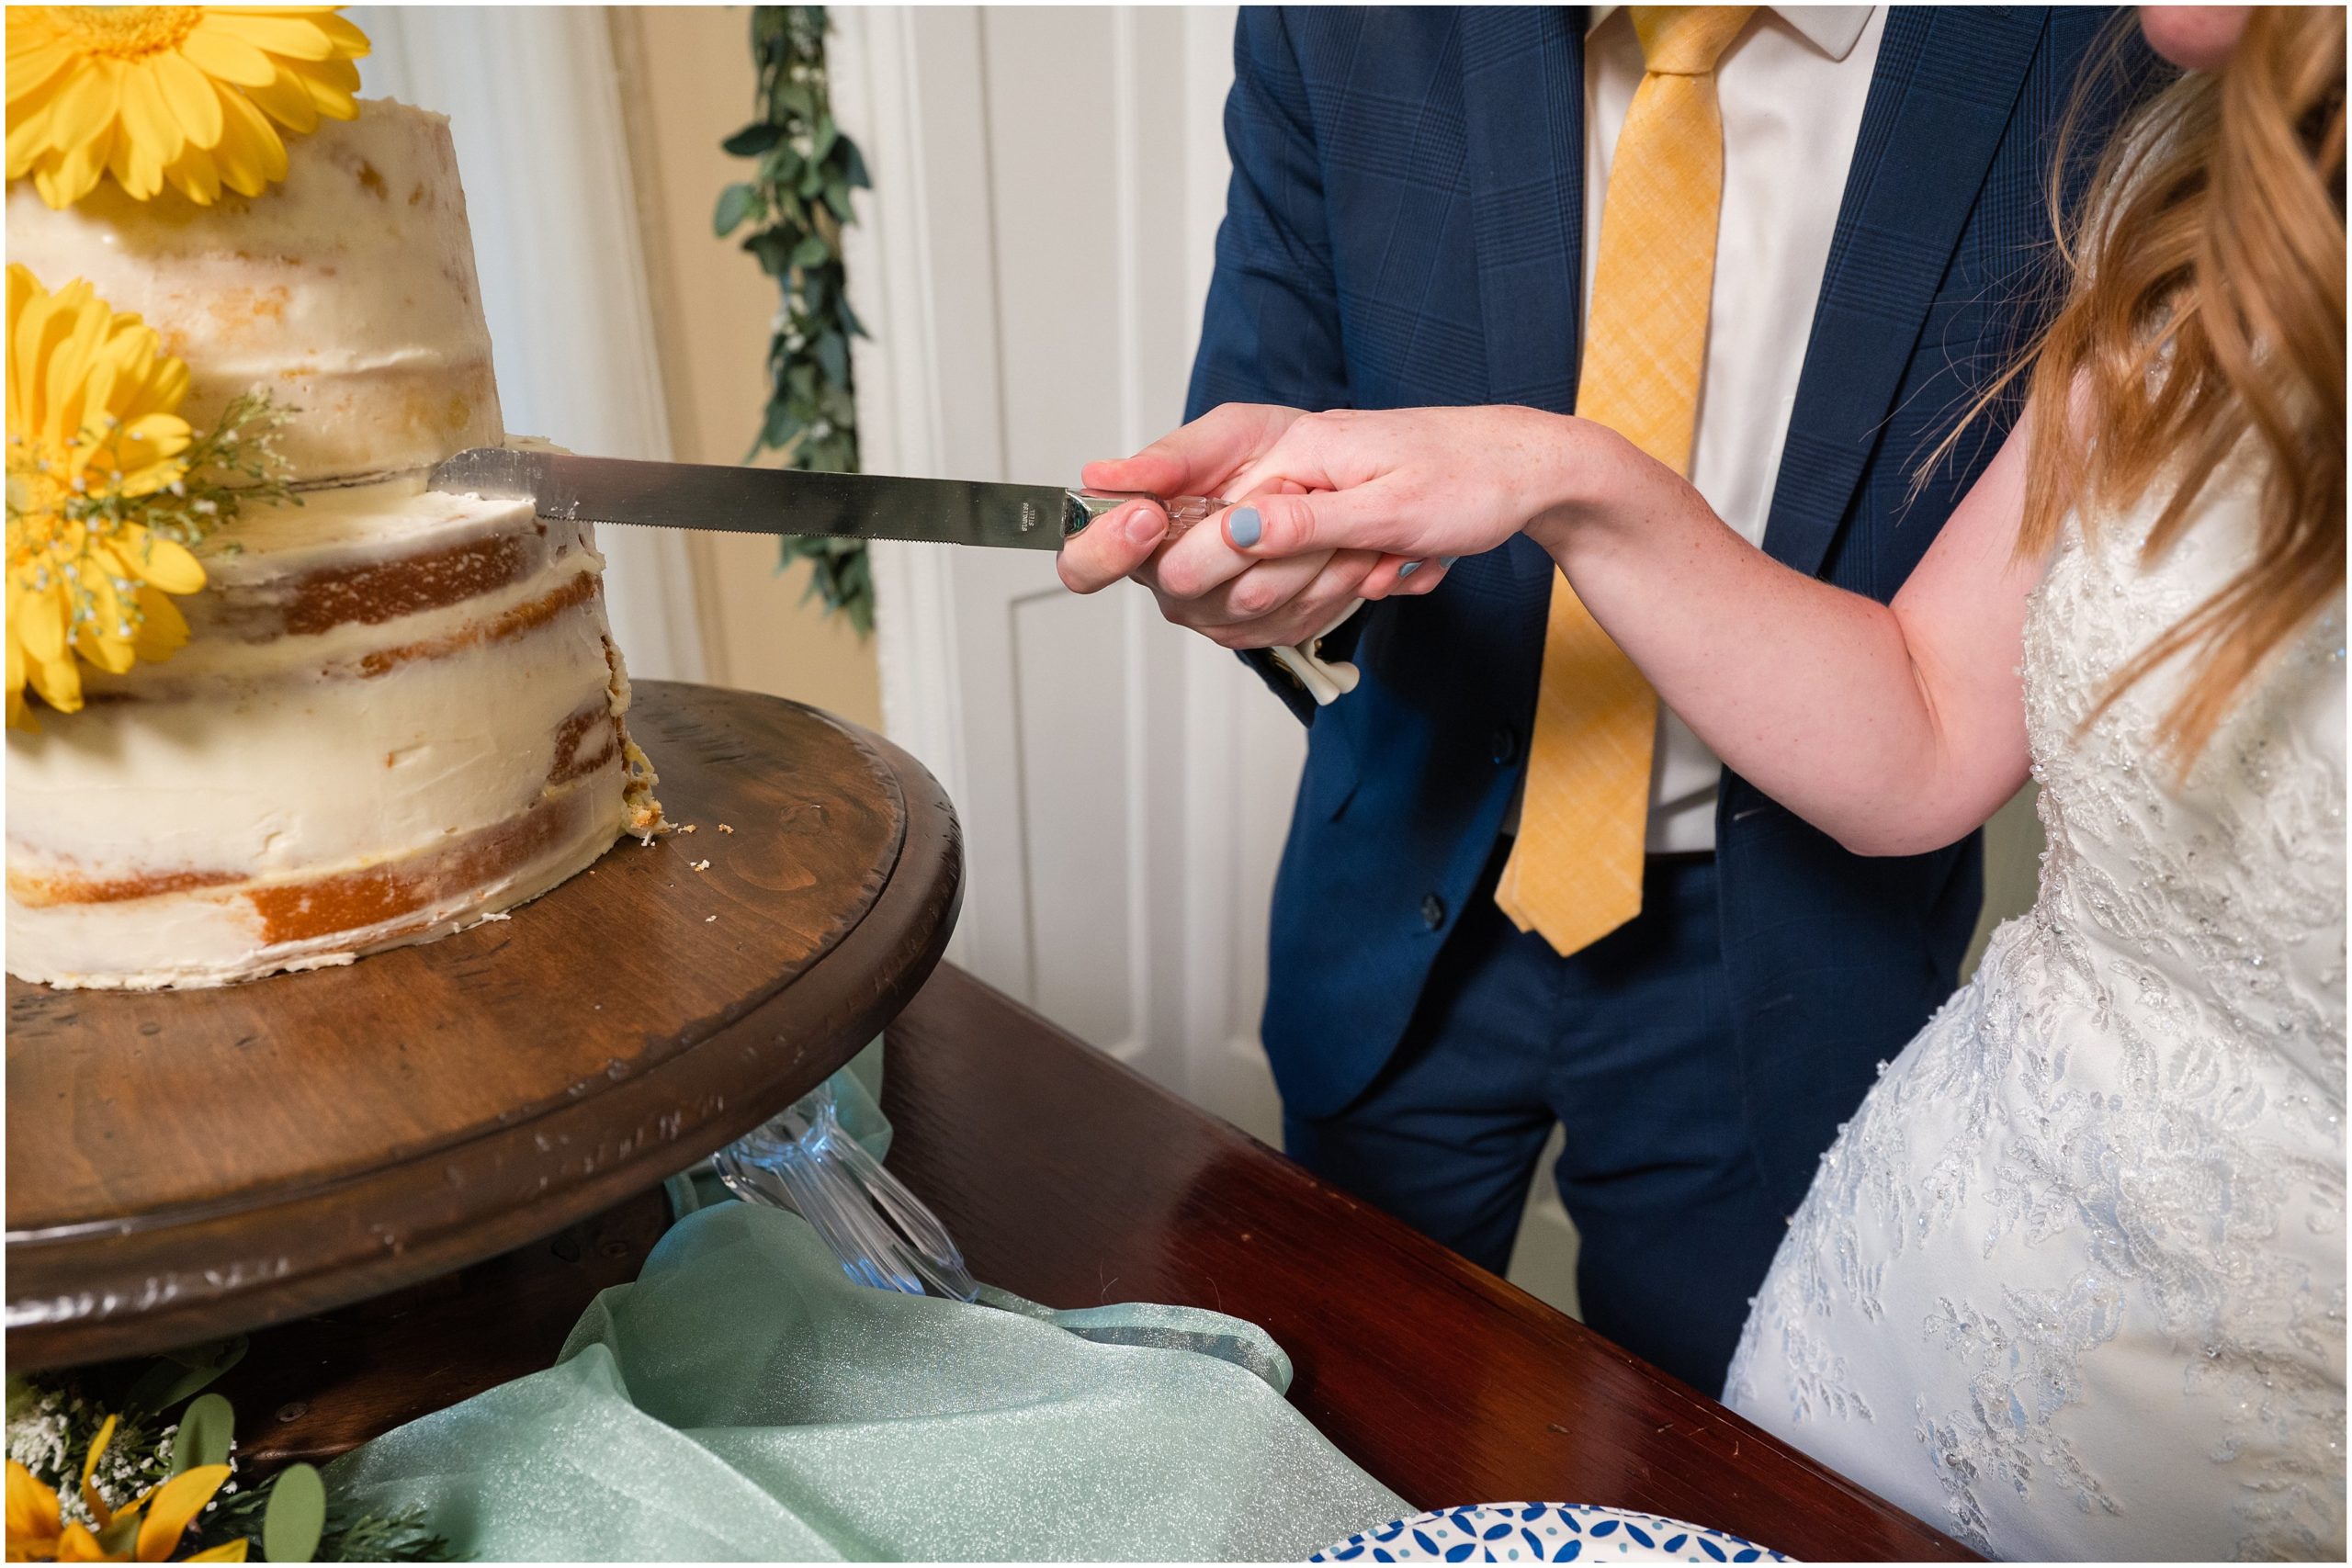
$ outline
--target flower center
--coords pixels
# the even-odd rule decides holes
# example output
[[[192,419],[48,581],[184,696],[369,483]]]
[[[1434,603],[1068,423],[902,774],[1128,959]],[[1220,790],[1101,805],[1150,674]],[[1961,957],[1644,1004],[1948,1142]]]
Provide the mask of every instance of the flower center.
[[[59,7],[72,40],[93,54],[134,61],[178,46],[202,20],[202,6],[85,6]]]
[[[48,444],[13,435],[8,439],[6,472],[8,513],[7,564],[12,570],[46,552],[58,539],[66,524],[65,511],[72,495],[68,460],[64,453],[50,449]]]

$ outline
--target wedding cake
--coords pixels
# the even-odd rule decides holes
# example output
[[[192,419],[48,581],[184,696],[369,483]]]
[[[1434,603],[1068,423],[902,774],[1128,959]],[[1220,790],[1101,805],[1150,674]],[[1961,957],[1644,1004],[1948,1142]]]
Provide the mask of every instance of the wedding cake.
[[[648,836],[660,826],[651,771],[628,735],[628,683],[603,608],[600,558],[587,526],[544,523],[526,503],[426,491],[424,470],[452,452],[503,437],[454,146],[442,117],[383,100],[287,141],[283,176],[250,197],[227,189],[204,203],[167,187],[137,200],[113,182],[54,209],[28,178],[10,182],[11,358],[19,356],[16,265],[53,292],[82,279],[112,311],[137,315],[180,362],[187,427],[200,431],[259,389],[270,397],[284,480],[193,547],[202,582],[168,602],[125,577],[113,587],[186,624],[185,641],[113,669],[68,626],[65,658],[79,674],[78,709],[27,709],[32,728],[17,728],[18,647],[12,632],[6,818],[6,961],[11,975],[60,987],[212,986],[433,939],[499,914],[585,869],[628,831]],[[11,615],[18,615],[17,470],[11,452]]]

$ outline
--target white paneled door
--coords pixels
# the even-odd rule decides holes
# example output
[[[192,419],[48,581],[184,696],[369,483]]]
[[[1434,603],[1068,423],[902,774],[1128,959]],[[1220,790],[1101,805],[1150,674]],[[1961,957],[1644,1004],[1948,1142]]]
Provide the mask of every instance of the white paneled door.
[[[1084,460],[1134,450],[1179,420],[1227,178],[1220,119],[1230,73],[1233,8],[834,7],[835,107],[865,152],[876,184],[848,251],[853,299],[874,334],[857,359],[865,464],[875,471],[1072,484]],[[1296,723],[1231,656],[1162,623],[1147,594],[1127,587],[1083,600],[1063,591],[1046,555],[883,545],[876,550],[885,708],[891,733],[932,767],[954,796],[967,832],[970,880],[952,956],[1075,1032],[1270,1140],[1277,1131],[1275,1101],[1256,1036],[1271,879],[1304,748]]]

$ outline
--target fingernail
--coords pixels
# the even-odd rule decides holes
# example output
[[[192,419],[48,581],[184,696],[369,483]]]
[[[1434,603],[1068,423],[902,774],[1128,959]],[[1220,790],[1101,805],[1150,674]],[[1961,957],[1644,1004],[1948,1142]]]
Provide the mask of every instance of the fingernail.
[[[1439,558],[1441,566],[1448,570],[1457,563],[1461,558],[1457,556],[1448,556]]]
[[[1161,530],[1160,524],[1148,508],[1138,505],[1128,509],[1122,525],[1123,535],[1131,544],[1141,545],[1148,544],[1157,537]]]
[[[1236,508],[1229,515],[1228,523],[1229,536],[1236,547],[1245,548],[1254,547],[1261,536],[1262,525],[1259,512],[1253,507]]]
[[[1406,563],[1398,569],[1396,575],[1398,581],[1408,578],[1425,563],[1421,560],[1416,559]]]

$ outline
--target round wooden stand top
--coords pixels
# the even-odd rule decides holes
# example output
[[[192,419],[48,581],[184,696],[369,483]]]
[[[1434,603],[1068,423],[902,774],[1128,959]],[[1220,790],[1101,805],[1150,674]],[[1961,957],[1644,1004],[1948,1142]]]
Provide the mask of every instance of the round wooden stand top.
[[[658,792],[671,822],[694,826],[644,846],[626,838],[593,868],[497,922],[339,967],[204,991],[58,991],[9,979],[6,1051],[6,1350],[23,1369],[151,1352],[332,1308],[451,1271],[610,1207],[735,1139],[821,1081],[880,1032],[937,964],[962,888],[959,830],[946,796],[917,761],[870,733],[783,699],[673,683],[640,682],[629,723],[662,775]]]

